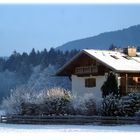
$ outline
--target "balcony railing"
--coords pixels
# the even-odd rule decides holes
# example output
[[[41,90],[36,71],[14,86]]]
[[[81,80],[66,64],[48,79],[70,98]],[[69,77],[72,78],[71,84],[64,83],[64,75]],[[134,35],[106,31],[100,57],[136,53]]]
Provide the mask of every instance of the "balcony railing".
[[[81,67],[76,67],[75,70],[75,74],[88,74],[97,73],[98,71],[97,66],[85,66]]]
[[[128,85],[127,92],[130,92],[135,93],[133,92],[137,93],[140,93],[140,86],[136,85]]]

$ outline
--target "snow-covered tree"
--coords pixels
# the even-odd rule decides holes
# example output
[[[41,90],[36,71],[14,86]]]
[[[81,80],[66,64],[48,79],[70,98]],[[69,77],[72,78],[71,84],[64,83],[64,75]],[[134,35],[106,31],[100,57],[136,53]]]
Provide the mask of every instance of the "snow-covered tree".
[[[71,95],[70,91],[60,88],[53,88],[48,90],[46,89],[36,93],[35,94],[34,90],[29,90],[23,86],[12,91],[9,97],[3,99],[2,105],[2,109],[4,109],[7,115],[8,114],[19,114],[34,115],[45,114],[49,115],[53,114],[57,115],[62,114],[68,114],[69,108],[69,104],[71,100]]]
[[[35,101],[35,95],[32,93],[28,91],[23,87],[19,87],[21,88],[17,88],[13,90],[12,89],[10,96],[7,97],[3,99],[2,103],[2,107],[5,111],[7,114],[20,114],[21,112],[23,102],[24,103],[29,103],[27,102],[34,103]]]
[[[25,103],[23,107],[22,108],[22,113],[20,114],[33,115],[60,115],[69,114],[69,107],[72,97],[71,99],[71,95],[70,91],[60,88],[53,88],[48,90],[46,89],[45,89],[41,91],[37,94],[36,95],[35,102],[30,103],[32,102]]]
[[[10,91],[17,86],[22,85],[20,84],[24,81],[21,80],[21,77],[17,76],[16,73],[8,71],[7,69],[6,71],[2,72],[0,72],[0,81],[1,79],[0,88],[0,102],[1,100],[1,99],[9,95]]]
[[[79,95],[77,95],[73,96],[72,104],[73,112],[74,110],[73,114],[82,115],[95,115],[97,114],[99,109],[101,105],[102,100],[99,98],[99,99],[92,94],[88,94],[90,93],[86,94],[85,92],[85,94],[81,96]]]
[[[55,66],[51,65],[48,66],[48,67],[42,70],[41,67],[42,66],[38,66],[34,68],[33,73],[30,78],[27,84],[27,86],[35,90],[35,91],[39,91],[45,89],[50,89],[54,87],[61,87],[66,89],[70,89],[70,80],[68,78],[64,78],[55,76],[56,69]]]
[[[48,113],[51,114],[59,115],[61,114],[65,115],[63,114],[68,114],[69,112],[69,106],[72,98],[71,95],[70,91],[60,88],[54,88],[47,90],[47,91],[46,95],[47,94],[46,98],[47,96],[47,99],[45,103],[48,107]]]

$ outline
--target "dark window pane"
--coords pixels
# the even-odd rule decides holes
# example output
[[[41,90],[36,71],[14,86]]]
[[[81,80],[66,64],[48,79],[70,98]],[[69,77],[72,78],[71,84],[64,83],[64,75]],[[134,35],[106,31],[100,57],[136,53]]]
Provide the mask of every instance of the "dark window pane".
[[[85,79],[85,87],[96,87],[96,79],[94,78],[87,78],[89,79]]]

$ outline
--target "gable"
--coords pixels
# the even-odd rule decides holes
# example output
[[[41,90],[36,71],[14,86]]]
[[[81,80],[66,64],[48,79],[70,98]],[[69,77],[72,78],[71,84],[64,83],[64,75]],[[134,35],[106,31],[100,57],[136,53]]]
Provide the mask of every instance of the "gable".
[[[74,57],[67,63],[61,68],[57,71],[56,75],[61,76],[69,76],[73,74],[75,74],[75,68],[81,67],[82,65],[82,67],[91,66],[98,66],[96,65],[100,66],[101,69],[99,71],[102,69],[103,71],[103,69],[107,69],[105,65],[104,67],[97,59],[93,57],[89,54],[84,51],[82,51],[79,53]],[[102,73],[101,71],[100,73]],[[96,73],[95,74],[96,76]]]

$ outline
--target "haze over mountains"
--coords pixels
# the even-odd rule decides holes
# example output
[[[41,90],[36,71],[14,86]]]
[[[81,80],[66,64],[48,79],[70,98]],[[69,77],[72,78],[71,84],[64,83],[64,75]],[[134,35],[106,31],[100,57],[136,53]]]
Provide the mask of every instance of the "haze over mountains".
[[[107,49],[113,44],[118,47],[137,46],[135,47],[140,46],[140,23],[139,25],[131,26],[131,27],[120,30],[108,32],[102,33],[96,36],[86,38],[72,41],[68,42],[61,46],[60,46],[56,48],[64,51],[68,50],[77,49],[79,50],[87,48],[92,49]],[[93,27],[94,29],[94,26]]]

